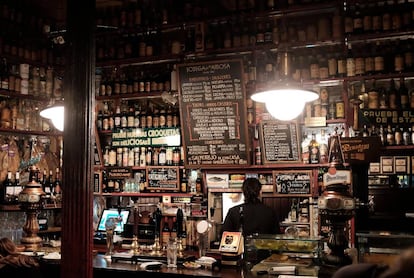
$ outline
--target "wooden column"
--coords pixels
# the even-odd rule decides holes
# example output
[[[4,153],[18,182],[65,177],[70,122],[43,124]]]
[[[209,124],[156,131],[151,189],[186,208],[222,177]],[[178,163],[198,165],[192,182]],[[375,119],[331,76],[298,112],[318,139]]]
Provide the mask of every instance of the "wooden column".
[[[93,183],[92,162],[94,130],[93,126],[94,110],[94,88],[95,54],[94,36],[95,22],[95,0],[67,0],[67,30],[65,37],[67,47],[64,82],[65,119],[63,151],[63,193],[62,216],[62,246],[61,277],[74,278],[93,277],[92,252],[93,244],[92,237]]]

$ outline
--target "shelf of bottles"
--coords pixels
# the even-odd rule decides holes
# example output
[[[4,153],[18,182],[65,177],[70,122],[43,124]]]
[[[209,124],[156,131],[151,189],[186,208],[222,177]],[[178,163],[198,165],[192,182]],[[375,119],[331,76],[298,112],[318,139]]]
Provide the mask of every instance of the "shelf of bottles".
[[[63,73],[61,69],[64,63],[63,55],[59,46],[47,37],[53,27],[52,20],[40,15],[42,11],[28,9],[26,1],[3,1],[0,5],[0,19],[2,30],[0,37],[0,79],[1,119],[0,132],[11,131],[24,134],[31,132],[40,135],[51,131],[52,127],[49,122],[40,118],[38,111],[47,105],[48,101],[53,98],[62,98],[62,83]]]
[[[60,172],[60,168],[55,168],[55,174],[50,168],[48,176],[46,168],[41,172],[36,167],[36,175],[30,176],[29,179],[34,179],[43,186],[42,188],[45,193],[43,206],[46,209],[60,208],[61,204],[62,192],[61,185]],[[24,187],[25,181],[27,181],[27,173],[24,171],[22,171],[23,175],[23,182],[21,182],[20,175],[21,171],[16,171],[14,174],[12,171],[8,171],[5,179],[2,185],[2,190],[0,193],[1,198],[0,203],[1,207],[5,209],[14,210],[19,210],[18,196]]]

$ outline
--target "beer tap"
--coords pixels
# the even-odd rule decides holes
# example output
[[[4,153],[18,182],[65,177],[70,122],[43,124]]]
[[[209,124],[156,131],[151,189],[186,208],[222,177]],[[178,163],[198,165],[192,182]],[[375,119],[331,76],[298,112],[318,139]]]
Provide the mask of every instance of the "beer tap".
[[[153,252],[155,255],[159,255],[161,251],[160,236],[160,228],[162,216],[162,213],[159,207],[157,207],[153,214],[153,218],[155,234],[153,250]]]
[[[183,256],[183,252],[184,250],[182,242],[182,238],[183,226],[184,215],[182,209],[178,207],[176,216],[177,226],[177,246],[178,256],[181,257]]]

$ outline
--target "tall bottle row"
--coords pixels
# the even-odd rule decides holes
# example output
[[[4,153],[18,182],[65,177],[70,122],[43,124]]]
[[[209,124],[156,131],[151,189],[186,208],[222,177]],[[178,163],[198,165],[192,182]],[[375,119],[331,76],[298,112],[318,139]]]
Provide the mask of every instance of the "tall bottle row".
[[[31,167],[32,171],[30,173],[25,171],[15,171],[16,172],[8,171],[6,178],[2,184],[1,198],[0,203],[5,205],[9,205],[18,204],[18,198],[19,194],[24,188],[24,184],[27,182],[36,182],[40,184],[42,188],[45,193],[44,200],[44,204],[54,204],[61,203],[62,199],[62,189],[60,173],[60,168],[56,168],[54,172],[51,168],[47,174],[47,169],[43,169],[41,172],[37,167]],[[21,172],[23,173],[24,182],[21,182],[20,176]]]
[[[0,5],[0,19],[2,27],[2,31],[0,35],[0,54],[8,57],[14,60],[21,60],[38,64],[45,64],[64,65],[64,60],[63,54],[58,46],[63,42],[54,41],[47,38],[51,31],[57,28],[55,20],[42,15],[42,11],[36,8],[28,0],[19,0],[17,1],[3,1]],[[58,49],[59,55],[56,54]]]

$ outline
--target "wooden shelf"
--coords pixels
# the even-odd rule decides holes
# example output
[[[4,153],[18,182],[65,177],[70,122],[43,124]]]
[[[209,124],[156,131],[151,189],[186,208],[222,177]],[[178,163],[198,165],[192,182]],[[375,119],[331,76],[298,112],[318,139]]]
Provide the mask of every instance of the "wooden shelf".
[[[22,211],[19,204],[0,204],[0,211]],[[42,210],[59,209],[61,209],[61,204],[45,204]]]
[[[63,136],[63,132],[51,131],[44,131],[26,130],[21,130],[5,128],[0,128],[0,133],[4,133],[16,135],[30,135],[49,136]]]
[[[189,193],[169,192],[147,192],[143,193],[137,192],[114,192],[112,193],[95,193],[95,195],[107,196],[108,197],[112,196],[129,197],[160,197],[168,195],[169,196],[191,197],[195,195]]]
[[[54,233],[60,233],[62,228],[60,227],[48,227],[48,229],[46,230],[41,230],[38,232],[39,234]]]

